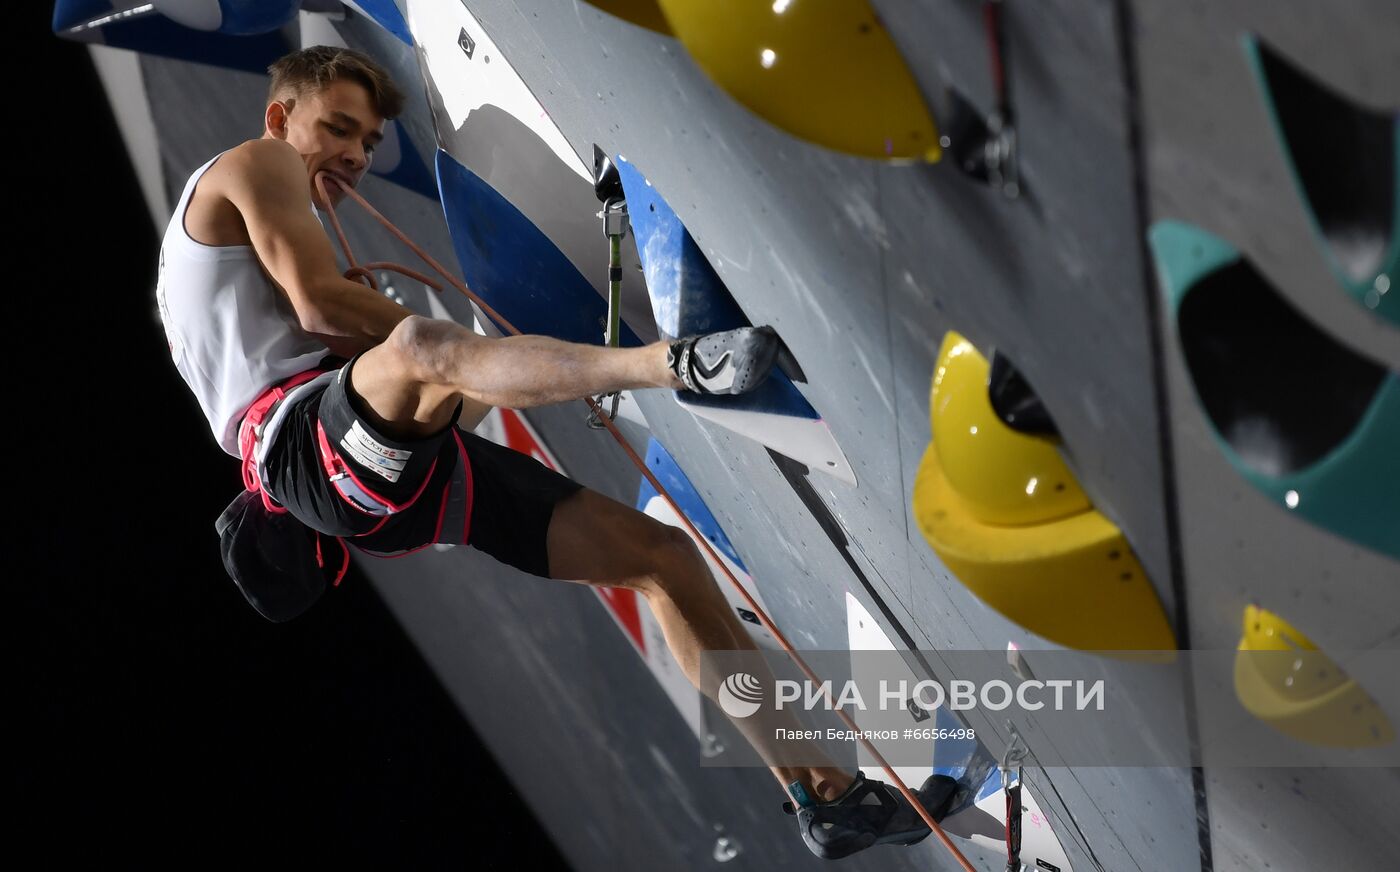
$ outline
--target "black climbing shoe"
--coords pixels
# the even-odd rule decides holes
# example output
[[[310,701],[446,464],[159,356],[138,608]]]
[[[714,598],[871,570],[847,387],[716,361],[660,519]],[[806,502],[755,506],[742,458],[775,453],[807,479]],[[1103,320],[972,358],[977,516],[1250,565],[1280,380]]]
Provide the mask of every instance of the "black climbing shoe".
[[[812,852],[822,859],[839,859],[877,844],[913,845],[927,837],[932,831],[897,789],[879,780],[867,779],[861,770],[851,785],[839,798],[826,802],[813,801],[797,781],[789,788],[797,803],[783,802],[783,811],[797,816],[802,838]],[[931,775],[915,793],[935,821],[942,821],[960,787],[956,780],[944,775]]]
[[[667,365],[689,391],[705,394],[740,394],[748,392],[759,386],[768,376],[783,349],[782,343],[773,327],[741,327],[727,331],[688,337],[672,343],[668,351]]]

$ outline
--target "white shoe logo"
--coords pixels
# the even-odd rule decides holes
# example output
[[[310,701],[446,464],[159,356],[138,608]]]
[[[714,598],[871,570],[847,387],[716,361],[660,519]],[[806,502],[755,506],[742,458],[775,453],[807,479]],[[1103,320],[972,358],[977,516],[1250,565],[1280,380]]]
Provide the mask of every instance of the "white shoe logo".
[[[729,390],[733,386],[735,378],[735,368],[730,365],[731,351],[725,351],[714,365],[705,367],[706,372],[702,372],[702,382],[707,389],[715,392]]]

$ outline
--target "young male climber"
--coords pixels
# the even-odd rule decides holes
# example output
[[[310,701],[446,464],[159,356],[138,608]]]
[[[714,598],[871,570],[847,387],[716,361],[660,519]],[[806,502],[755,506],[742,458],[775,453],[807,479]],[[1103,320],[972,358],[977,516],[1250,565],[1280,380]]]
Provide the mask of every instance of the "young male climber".
[[[366,173],[386,122],[401,111],[403,96],[383,69],[358,51],[320,46],[291,53],[273,64],[262,135],[213,156],[190,176],[163,238],[157,297],[175,365],[197,398],[222,449],[244,461],[245,482],[269,513],[283,513],[311,530],[318,561],[347,561],[346,539],[373,555],[393,554],[439,542],[464,543],[535,576],[634,589],[645,598],[662,627],[668,646],[691,681],[714,700],[717,687],[700,687],[700,654],[708,650],[754,650],[754,645],[687,535],[470,432],[492,406],[527,408],[620,390],[658,388],[729,394],[751,391],[768,375],[780,345],[770,328],[747,328],[624,350],[569,343],[542,336],[486,338],[454,322],[421,317],[340,273],[317,211],[331,209]],[[805,842],[818,856],[837,857],[880,843],[913,844],[930,831],[897,790],[834,766],[771,767],[792,800],[784,809],[798,816]],[[936,818],[945,811],[954,791],[949,779],[932,778],[919,797]]]

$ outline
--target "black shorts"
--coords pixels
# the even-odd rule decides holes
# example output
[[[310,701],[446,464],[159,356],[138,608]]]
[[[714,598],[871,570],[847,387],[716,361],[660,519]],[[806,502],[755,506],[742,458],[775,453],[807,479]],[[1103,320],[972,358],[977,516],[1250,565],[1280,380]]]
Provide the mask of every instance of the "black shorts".
[[[306,525],[328,535],[337,536],[377,556],[392,556],[435,544],[468,544],[504,563],[540,577],[548,577],[547,532],[555,504],[583,487],[530,457],[452,425],[431,436],[406,442],[385,437],[363,414],[363,401],[350,390],[349,373],[359,355],[341,368],[332,382],[300,399],[289,410],[263,460],[268,493]]]

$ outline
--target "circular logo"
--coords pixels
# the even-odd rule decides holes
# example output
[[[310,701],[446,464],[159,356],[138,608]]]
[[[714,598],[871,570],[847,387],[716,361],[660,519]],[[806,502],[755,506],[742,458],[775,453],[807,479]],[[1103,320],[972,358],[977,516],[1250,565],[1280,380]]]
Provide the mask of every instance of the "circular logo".
[[[748,673],[735,673],[726,678],[719,690],[719,701],[722,709],[728,716],[736,718],[745,718],[754,714],[760,707],[762,699],[762,689],[759,680]]]

